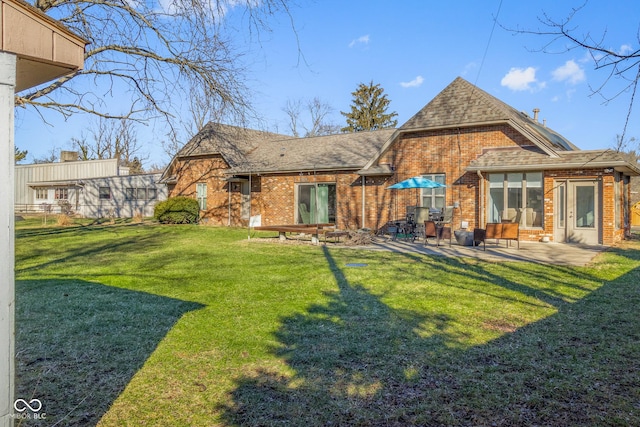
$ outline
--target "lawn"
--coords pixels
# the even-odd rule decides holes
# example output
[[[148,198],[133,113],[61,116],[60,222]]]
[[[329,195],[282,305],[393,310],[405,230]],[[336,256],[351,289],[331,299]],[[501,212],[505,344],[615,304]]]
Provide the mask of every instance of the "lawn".
[[[544,266],[531,263],[490,263],[469,259],[372,252],[334,246],[288,245],[255,236],[248,242],[246,230],[191,226],[161,226],[150,224],[97,224],[62,227],[17,222],[16,258],[17,396],[41,399],[47,420],[24,420],[22,425],[99,426],[333,425],[570,426],[599,425],[640,425],[640,325],[636,318],[640,300],[640,240],[633,240],[600,255],[587,267]]]

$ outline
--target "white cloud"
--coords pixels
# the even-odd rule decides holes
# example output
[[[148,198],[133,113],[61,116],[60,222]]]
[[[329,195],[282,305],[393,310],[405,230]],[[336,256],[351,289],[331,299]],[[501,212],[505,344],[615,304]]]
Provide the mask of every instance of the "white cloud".
[[[631,45],[627,44],[623,44],[620,48],[618,53],[621,55],[627,55],[633,52],[633,49]]]
[[[414,87],[418,87],[422,85],[424,81],[423,77],[419,75],[414,79],[412,81],[406,82],[401,82],[400,85],[405,88]]]
[[[360,37],[351,41],[349,45],[350,48],[352,48],[356,46],[361,44],[368,45],[368,44],[370,40],[370,36],[368,35],[364,35]]]
[[[557,81],[568,81],[569,83],[574,85],[586,80],[585,72],[575,61],[569,60],[562,66],[555,69],[552,73],[553,79]]]
[[[475,62],[469,62],[464,68],[461,74],[463,75],[461,76],[465,76],[473,72],[478,68],[478,64]]]
[[[501,79],[501,85],[506,87],[514,91],[518,91],[533,90],[532,84],[537,82],[535,75],[537,70],[531,66],[525,69],[521,68],[514,68],[516,67],[510,69],[508,73]],[[544,83],[539,85],[540,87],[544,87]]]

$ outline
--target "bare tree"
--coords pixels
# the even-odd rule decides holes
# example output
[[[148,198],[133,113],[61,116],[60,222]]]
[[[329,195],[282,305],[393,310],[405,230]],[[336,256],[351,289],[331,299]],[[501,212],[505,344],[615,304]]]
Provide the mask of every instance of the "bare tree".
[[[173,158],[186,142],[199,132],[205,125],[211,121],[222,121],[224,114],[223,108],[218,108],[218,106],[207,97],[206,93],[203,89],[196,86],[191,86],[189,94],[189,103],[187,108],[188,112],[185,119],[180,121],[181,126],[172,127],[167,134],[167,139],[161,142],[163,149],[169,158]]]
[[[630,119],[640,76],[640,49],[626,49],[613,50],[606,41],[606,31],[599,35],[593,35],[590,31],[580,32],[575,21],[578,15],[587,5],[586,0],[581,7],[575,8],[562,20],[555,20],[545,13],[538,18],[544,29],[534,30],[502,27],[517,34],[532,34],[546,37],[550,40],[539,50],[546,53],[559,53],[554,47],[561,45],[560,51],[565,52],[577,49],[583,49],[588,52],[593,62],[595,70],[601,70],[605,77],[600,85],[591,88],[592,94],[602,96],[604,104],[623,95],[629,95],[629,104],[626,118],[622,133],[618,137],[620,141],[625,141],[627,129]],[[613,79],[623,82],[623,87],[608,93],[604,90]],[[636,27],[634,36],[640,44],[639,29]]]
[[[289,16],[288,0],[179,0],[152,2],[137,0],[35,0],[35,7],[53,17],[89,42],[86,49],[84,70],[16,96],[16,105],[55,109],[66,117],[77,112],[91,113],[106,118],[125,118],[141,120],[161,116],[170,122],[175,112],[174,102],[192,86],[200,87],[205,97],[216,107],[240,116],[248,109],[241,50],[231,41],[236,25],[225,25],[227,18],[231,13],[238,19],[243,19],[249,34],[266,29],[268,18],[281,12]],[[116,93],[131,93],[130,107],[122,113],[112,113],[103,98]]]
[[[138,173],[142,172],[142,161],[148,159],[146,155],[143,156],[141,152],[142,148],[137,139],[137,135],[132,122],[125,119],[121,119],[117,121],[100,118],[93,127],[89,129],[89,135],[83,134],[78,138],[72,138],[71,141],[74,149],[78,150],[80,160],[90,160],[118,158],[121,166],[125,166],[131,168],[130,173]]]
[[[296,100],[288,99],[285,105],[281,110],[286,113],[289,119],[289,126],[291,133],[294,137],[300,137],[300,133],[298,127],[298,121],[299,123],[302,107],[302,100],[298,99]]]
[[[59,159],[59,148],[55,147],[51,147],[47,155],[37,158],[33,158],[32,161],[33,164],[38,164],[53,163],[58,161]]]
[[[307,100],[303,109],[303,100],[294,100],[288,99],[286,104],[283,110],[289,118],[289,126],[293,136],[298,137],[303,136],[308,137],[326,135],[340,132],[340,127],[328,121],[329,116],[333,113],[334,109],[327,103],[323,101],[318,97],[315,97],[311,100]],[[303,115],[307,116],[310,124],[304,125]],[[303,127],[304,135],[300,135],[299,127]]]

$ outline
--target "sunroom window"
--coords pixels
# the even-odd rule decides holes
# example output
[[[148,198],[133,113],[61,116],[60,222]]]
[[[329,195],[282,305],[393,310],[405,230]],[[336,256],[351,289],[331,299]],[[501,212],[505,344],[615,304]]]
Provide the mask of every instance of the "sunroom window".
[[[488,222],[517,222],[523,227],[533,228],[542,227],[543,211],[543,189],[541,172],[529,172],[523,173],[489,174],[489,189]]]

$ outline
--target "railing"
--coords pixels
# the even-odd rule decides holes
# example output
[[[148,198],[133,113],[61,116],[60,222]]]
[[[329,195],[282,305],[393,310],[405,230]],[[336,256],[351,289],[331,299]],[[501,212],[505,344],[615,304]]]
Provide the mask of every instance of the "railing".
[[[70,203],[58,203],[54,204],[50,203],[40,203],[38,204],[15,204],[14,211],[16,214],[25,213],[53,214],[63,214],[61,213],[69,214],[73,213]]]

